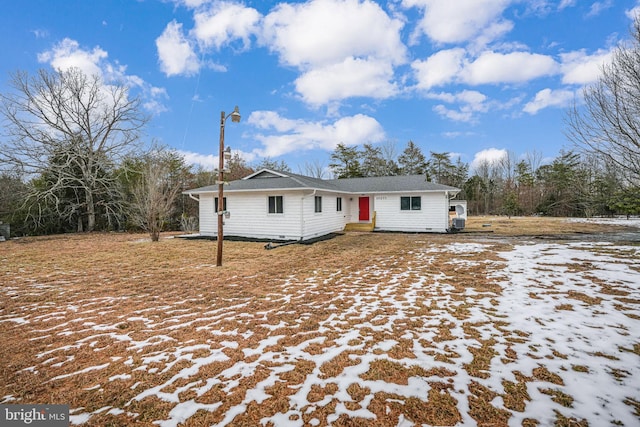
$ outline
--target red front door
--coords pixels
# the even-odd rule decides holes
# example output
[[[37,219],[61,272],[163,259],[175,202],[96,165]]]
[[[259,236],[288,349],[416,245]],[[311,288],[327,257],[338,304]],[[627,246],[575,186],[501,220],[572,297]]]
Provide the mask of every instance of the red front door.
[[[359,197],[359,220],[362,221],[369,221],[370,218],[369,213],[369,197]]]

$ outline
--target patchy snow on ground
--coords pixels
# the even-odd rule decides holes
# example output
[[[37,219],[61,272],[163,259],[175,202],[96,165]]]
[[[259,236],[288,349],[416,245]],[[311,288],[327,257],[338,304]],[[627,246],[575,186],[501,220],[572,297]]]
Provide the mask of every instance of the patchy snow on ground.
[[[186,298],[170,304],[144,305],[142,296],[137,309],[120,313],[118,320],[138,326],[124,330],[120,323],[102,323],[100,313],[114,315],[127,298],[79,299],[67,307],[51,307],[51,312],[35,315],[30,307],[12,317],[3,313],[0,321],[32,328],[34,337],[56,334],[73,343],[39,352],[32,371],[65,369],[64,373],[52,372],[49,381],[55,383],[92,374],[81,393],[98,401],[110,386],[125,386],[128,398],[95,408],[88,404],[72,408],[71,423],[83,424],[101,417],[123,417],[130,422],[140,421],[147,404],[162,403],[165,408],[152,423],[161,427],[174,427],[199,415],[203,424],[222,426],[236,424],[291,427],[339,424],[349,417],[362,425],[474,425],[484,422],[514,426],[535,422],[544,427],[563,419],[595,426],[640,424],[640,248],[602,243],[492,243],[460,242],[442,245],[425,242],[403,254],[373,260],[367,268],[354,270],[346,266],[330,271],[317,271],[273,284],[268,293],[235,298],[205,308]],[[90,359],[69,357],[88,348],[97,353],[110,352],[109,362],[97,364]],[[5,396],[2,402],[15,401],[15,396]]]
[[[498,310],[505,315],[509,331],[523,331],[528,338],[526,343],[514,344],[512,349],[520,354],[530,354],[531,358],[519,358],[509,367],[511,371],[531,372],[542,359],[546,369],[559,375],[563,384],[553,385],[554,389],[573,398],[572,407],[561,410],[565,415],[588,420],[590,425],[598,426],[621,422],[625,425],[639,425],[640,418],[625,401],[640,398],[640,360],[637,349],[640,344],[638,308],[640,301],[639,249],[635,247],[622,248],[606,245],[576,243],[568,245],[556,244],[516,246],[513,251],[501,254],[507,261],[507,267],[500,273],[506,276]],[[532,401],[523,413],[514,413],[513,424],[517,426],[523,417],[547,413],[547,417],[538,417],[544,426],[551,424],[549,405],[538,387],[527,385]],[[626,252],[629,257],[620,257],[618,252]]]
[[[565,219],[570,222],[589,223],[598,224],[615,225],[640,228],[640,217],[633,216],[635,217],[626,218],[626,216],[619,217],[615,217],[611,218],[605,217],[581,218],[571,218]]]

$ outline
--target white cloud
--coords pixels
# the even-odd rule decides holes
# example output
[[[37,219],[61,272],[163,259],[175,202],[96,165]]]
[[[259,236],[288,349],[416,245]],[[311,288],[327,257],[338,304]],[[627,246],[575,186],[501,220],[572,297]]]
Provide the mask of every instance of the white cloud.
[[[257,25],[261,17],[257,10],[236,3],[221,1],[212,4],[211,9],[198,11],[194,15],[195,26],[192,32],[193,36],[205,47],[214,47],[218,49],[233,40],[242,39],[245,48],[250,47],[250,37],[258,31]]]
[[[194,9],[199,7],[206,3],[210,2],[210,0],[173,0],[176,4],[181,5],[183,5],[188,8]]]
[[[640,16],[640,2],[638,2],[638,4],[636,6],[631,9],[625,11],[626,16],[630,19],[633,20]]]
[[[38,61],[42,63],[47,63],[53,68],[57,70],[66,70],[70,68],[78,68],[85,74],[89,76],[98,76],[102,77],[102,67],[108,55],[106,51],[97,46],[91,50],[82,49],[77,41],[67,38],[65,38],[50,50],[41,53],[37,55]]]
[[[35,29],[31,31],[34,35],[36,39],[40,39],[47,38],[49,35],[49,31],[45,29]]]
[[[464,122],[474,122],[474,116],[472,111],[461,109],[457,110],[448,108],[441,104],[440,104],[433,107],[433,111],[439,115],[453,121]]]
[[[167,76],[178,75],[191,75],[195,74],[199,71],[200,65],[197,57],[189,40],[186,39],[182,31],[182,24],[178,23],[174,20],[168,24],[162,34],[156,39],[156,43],[161,69]]]
[[[463,68],[463,62],[465,55],[465,50],[461,48],[445,50],[439,51],[423,61],[419,60],[414,61],[411,65],[414,71],[414,75],[418,81],[417,87],[420,89],[429,89],[435,86],[440,86],[451,82],[459,75]]]
[[[486,51],[479,56],[476,60],[468,64],[462,72],[461,79],[465,82],[473,85],[488,84],[511,83],[521,83],[538,78],[555,74],[558,70],[558,65],[551,57],[543,55],[524,52],[513,52],[504,54],[491,51]]]
[[[330,110],[345,98],[367,96],[382,99],[393,96],[399,91],[394,82],[394,66],[406,63],[407,52],[400,33],[404,23],[399,19],[389,17],[376,2],[368,0],[361,1],[347,0],[311,0],[304,3],[289,4],[281,3],[263,19],[263,29],[260,42],[278,55],[281,64],[297,67],[303,73],[295,80],[295,87],[302,100],[313,106],[329,104]]]
[[[612,51],[600,50],[592,55],[587,55],[584,50],[580,50],[559,55],[561,59],[561,71],[563,75],[562,82],[565,84],[578,84],[582,85],[591,83],[596,81],[601,74],[601,69],[603,65],[611,61]]]
[[[38,54],[38,62],[47,63],[56,70],[67,70],[71,68],[77,68],[89,76],[98,76],[106,84],[124,84],[131,88],[135,88],[141,92],[143,108],[152,113],[157,114],[168,110],[164,102],[168,97],[165,88],[155,87],[148,83],[138,76],[126,73],[127,67],[117,62],[109,62],[107,52],[98,47],[91,49],[82,48],[77,41],[65,37],[61,42],[54,45],[52,49]]]
[[[254,150],[254,154],[260,157],[269,157],[274,158],[291,152],[316,149],[322,149],[328,151],[333,151],[338,143],[343,143],[347,145],[355,145],[369,142],[373,143],[382,141],[385,137],[382,127],[374,118],[360,114],[342,118],[332,123],[287,119],[272,111],[253,111],[246,122],[264,131],[273,131],[269,134],[263,133],[254,134],[253,138],[263,143],[263,148]]]
[[[482,93],[475,91],[466,90],[455,94],[447,93],[427,94],[428,98],[441,100],[448,103],[459,103],[458,109],[453,109],[441,104],[435,106],[433,109],[436,113],[453,121],[468,122],[476,122],[478,113],[480,113],[488,111],[487,97]]]
[[[304,101],[312,105],[322,105],[330,102],[352,97],[364,96],[373,98],[384,99],[395,95],[398,91],[397,86],[390,82],[393,78],[393,69],[390,64],[382,61],[357,59],[350,57],[341,62],[324,67],[316,68],[300,76],[295,82],[296,91],[301,94]]]
[[[361,1],[339,0],[312,0],[304,3],[293,4],[281,3],[270,13],[264,19],[262,42],[278,54],[282,63],[302,68],[324,66],[342,62],[347,57],[384,59],[393,64],[405,63],[406,49],[401,40],[400,31],[404,24],[401,20],[389,17],[375,2],[368,0]]]
[[[477,37],[482,36],[488,40],[494,39],[511,30],[513,24],[503,19],[502,14],[513,0],[403,0],[402,5],[407,8],[416,7],[425,12],[414,33],[413,37],[414,41],[420,33],[424,33],[432,40],[438,43],[458,43],[472,40]]]
[[[612,7],[614,4],[613,0],[605,0],[603,1],[597,1],[593,3],[592,4],[589,11],[587,15],[589,17],[593,17],[598,15],[604,11]]]
[[[558,5],[558,0],[529,0],[527,4],[527,11],[529,11],[541,15],[545,15],[554,11],[561,11],[565,8],[575,6],[577,0],[561,0]]]
[[[559,65],[549,56],[519,51],[508,53],[499,53],[492,51],[485,51],[476,58],[472,60],[464,49],[460,48],[438,51],[424,61],[418,60],[413,62],[412,66],[417,83],[415,88],[427,90],[433,87],[440,86],[451,83],[462,83],[472,85],[511,83],[523,83],[538,78],[556,74],[559,70]]]
[[[474,136],[477,134],[475,132],[471,132],[467,131],[468,132],[454,131],[447,131],[440,134],[445,138],[450,139],[454,139],[462,137],[469,137]],[[450,153],[450,158],[456,157],[460,157],[463,155],[459,153]]]
[[[554,90],[547,88],[538,92],[533,100],[528,103],[524,106],[523,111],[533,115],[542,109],[549,107],[566,107],[572,102],[575,97],[575,92],[568,90]]]
[[[161,91],[153,90],[157,88],[152,88],[146,96],[143,102],[143,108],[148,111],[156,115],[165,112],[169,111],[168,107],[165,105],[164,101],[169,99],[169,96],[163,88]]]
[[[218,168],[219,162],[219,157],[212,154],[204,154],[181,150],[176,151],[185,159],[185,163],[192,165],[198,165],[208,170],[213,170]],[[238,150],[232,150],[232,153],[237,154],[242,158],[249,163],[257,159],[256,155],[253,153],[249,153]]]
[[[487,165],[495,166],[506,157],[509,155],[506,149],[489,148],[476,153],[470,165],[472,170],[476,170],[483,165]]]
[[[394,79],[394,67],[407,62],[407,50],[401,39],[402,19],[392,18],[373,0],[311,0],[301,3],[279,3],[263,18],[257,10],[232,1],[218,1],[207,4],[198,1],[176,0],[180,4],[194,9],[194,28],[185,37],[181,24],[172,21],[157,40],[161,68],[167,75],[192,74],[208,61],[199,62],[194,51],[196,43],[203,54],[212,49],[220,49],[235,40],[242,40],[244,48],[250,48],[252,35],[258,37],[258,42],[277,55],[283,65],[296,67],[302,73],[295,81],[295,88],[303,101],[315,107],[325,105],[331,110],[337,108],[343,99],[361,96],[383,99],[396,95],[399,91]],[[220,65],[212,64],[213,69],[224,69]]]

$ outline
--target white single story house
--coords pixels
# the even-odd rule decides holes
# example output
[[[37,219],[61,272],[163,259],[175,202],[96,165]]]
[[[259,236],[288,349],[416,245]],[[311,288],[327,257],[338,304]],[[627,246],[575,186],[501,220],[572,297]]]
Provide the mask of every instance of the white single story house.
[[[423,175],[358,178],[325,180],[286,172],[263,169],[239,180],[233,181],[224,186],[223,194],[224,212],[220,212],[224,220],[224,236],[280,240],[305,240],[340,231],[353,229],[410,232],[446,232],[451,229],[450,210],[450,200],[460,192],[459,188],[428,182]],[[199,202],[199,233],[204,236],[217,236],[218,184],[185,191],[187,195]]]

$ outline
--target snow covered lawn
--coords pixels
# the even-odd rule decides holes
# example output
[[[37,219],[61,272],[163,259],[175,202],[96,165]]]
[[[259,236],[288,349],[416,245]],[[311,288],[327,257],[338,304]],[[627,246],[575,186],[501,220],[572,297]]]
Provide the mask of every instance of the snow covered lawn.
[[[640,228],[640,218],[636,216],[628,218],[624,217],[604,218],[573,218],[567,219],[568,222],[579,223],[601,224],[610,225],[616,225],[620,226]]]
[[[183,425],[358,426],[471,425],[499,426],[640,425],[640,246],[595,242],[530,241],[462,236],[353,234],[308,247],[292,246],[267,252],[245,243],[228,243],[230,266],[218,270],[210,264],[213,245],[200,242],[166,241],[160,246],[132,242],[135,237],[114,242],[115,252],[143,245],[122,259],[111,253],[110,270],[99,250],[75,271],[61,257],[85,258],[66,246],[75,242],[57,241],[55,259],[45,268],[37,267],[27,252],[0,247],[0,336],[3,340],[0,397],[2,403],[69,403],[74,424],[174,426]],[[207,249],[209,263],[197,253]],[[172,257],[183,253],[180,263]]]

